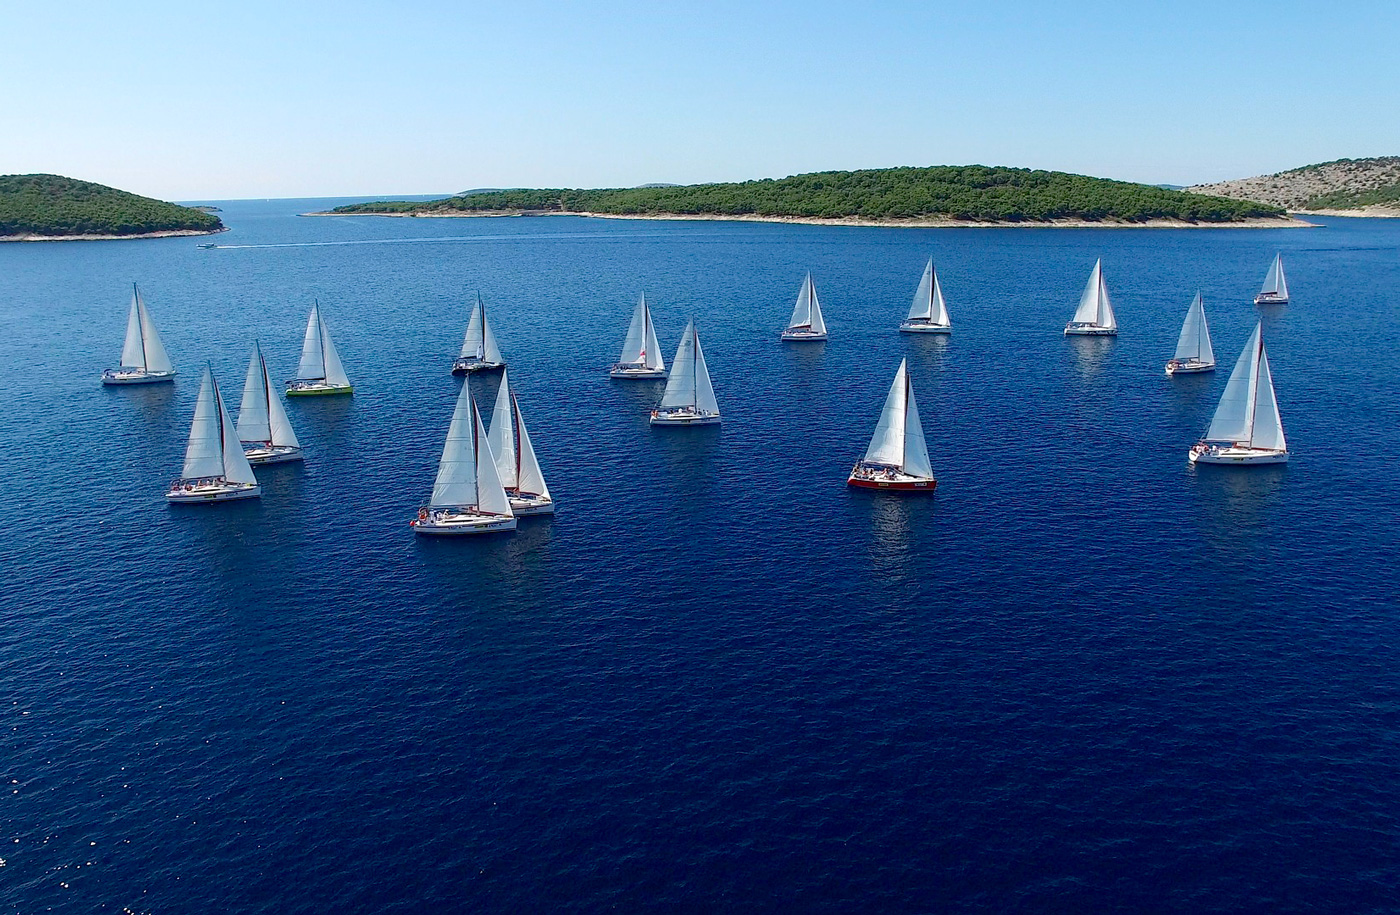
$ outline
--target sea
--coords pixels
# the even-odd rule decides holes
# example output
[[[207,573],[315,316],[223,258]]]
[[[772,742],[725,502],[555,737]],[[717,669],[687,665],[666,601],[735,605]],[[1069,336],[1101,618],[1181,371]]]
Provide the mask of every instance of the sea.
[[[216,201],[230,230],[216,237],[0,245],[0,883],[2,913],[832,912],[1383,912],[1400,908],[1400,220],[1320,218],[1316,229],[922,229],[580,218],[304,218],[336,200]],[[448,374],[478,292],[486,303],[558,512],[497,537],[416,538],[408,524],[428,498],[461,380]],[[163,492],[180,471],[201,371],[210,365],[234,411],[255,339],[277,379],[293,377],[311,303],[318,301],[356,393],[287,403],[306,462],[259,469],[260,500],[171,507]],[[1255,323],[1261,322],[1292,459],[1285,467],[1193,467],[1187,460]],[[669,362],[687,320],[696,320],[724,420],[719,428],[650,428],[662,384],[609,380],[638,294],[645,292]],[[939,486],[932,496],[848,489],[899,363],[906,358]],[[138,284],[180,375],[173,385],[104,389],[98,375],[118,362],[133,282]],[[1171,379],[1162,371],[1196,291],[1202,292],[1220,369]],[[1117,338],[1066,338],[1062,332],[1099,257],[1121,328]],[[932,256],[955,328],[948,338],[901,335],[896,329]],[[831,332],[825,345],[783,345],[777,339],[810,270]],[[1251,298],[1281,250],[1293,295],[1288,306],[1256,307]],[[497,378],[469,382],[488,415]]]

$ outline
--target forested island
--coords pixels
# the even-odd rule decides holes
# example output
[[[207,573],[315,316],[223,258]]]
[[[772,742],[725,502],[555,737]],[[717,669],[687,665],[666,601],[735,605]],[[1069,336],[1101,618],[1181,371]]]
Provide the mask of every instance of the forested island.
[[[935,166],[824,172],[733,183],[605,189],[520,189],[470,193],[429,202],[381,201],[340,206],[323,215],[453,216],[520,214],[566,214],[676,218],[726,218],[890,224],[1148,224],[1165,222],[1199,224],[1282,223],[1286,215],[1282,207],[1253,201],[1204,196],[1166,188],[1052,171],[986,166]]]
[[[1192,192],[1270,203],[1296,212],[1343,215],[1400,216],[1400,156],[1342,159],[1305,166],[1278,173],[1192,187]]]
[[[90,238],[120,238],[207,234],[223,231],[225,227],[218,217],[198,209],[152,199],[91,182],[53,175],[0,175],[0,241]]]

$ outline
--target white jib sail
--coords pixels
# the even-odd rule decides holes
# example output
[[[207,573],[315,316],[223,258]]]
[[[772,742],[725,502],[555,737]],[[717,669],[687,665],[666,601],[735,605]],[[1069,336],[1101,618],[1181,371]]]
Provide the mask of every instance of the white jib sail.
[[[1074,323],[1093,325],[1107,329],[1116,329],[1116,321],[1103,277],[1101,259],[1096,261],[1094,268],[1082,294],[1080,302],[1073,319]]]
[[[1284,298],[1288,298],[1288,289],[1281,259],[1281,253],[1278,253],[1271,264],[1260,292],[1264,294],[1276,295]]]
[[[1197,292],[1189,308],[1185,318],[1173,358],[1183,360],[1194,358],[1203,363],[1214,363],[1214,357],[1201,293]]]
[[[221,435],[222,424],[211,370],[207,365],[203,372],[181,476],[186,479],[211,478],[223,475],[224,469]]]
[[[713,388],[702,348],[698,336],[698,332],[692,327],[692,336],[694,340],[694,406],[699,413],[719,414],[719,409]]]
[[[935,272],[933,276],[932,298],[933,302],[932,312],[934,324],[945,327],[950,326],[950,320],[939,280]]]
[[[327,375],[323,344],[324,337],[321,327],[318,302],[314,302],[308,320],[301,357],[297,372],[297,380],[308,381],[325,380]]]
[[[931,320],[933,316],[933,297],[934,269],[932,257],[930,258],[922,275],[912,301],[907,318],[911,320]]]
[[[225,480],[234,483],[255,484],[257,481],[251,466],[241,446],[231,417],[222,401],[217,382],[213,382],[214,398],[219,416],[222,474]]]
[[[696,402],[695,340],[693,319],[687,325],[679,345],[660,406],[663,409],[695,406]]]
[[[518,455],[511,408],[511,395],[507,373],[503,371],[493,410],[487,439],[496,462],[498,476],[504,488],[513,489],[518,487],[517,456]]]
[[[906,372],[905,380],[906,390],[906,405],[904,427],[904,455],[901,468],[907,474],[918,477],[931,479],[933,475],[924,433],[914,393]]]
[[[664,371],[666,366],[649,308],[644,303],[645,315],[645,345],[643,351],[644,363],[647,369]]]
[[[475,505],[477,501],[476,470],[475,462],[476,448],[474,424],[474,408],[469,385],[463,384],[452,417],[429,504],[435,507],[466,506]]]
[[[1256,390],[1259,376],[1259,356],[1261,352],[1261,325],[1257,324],[1234,367],[1205,436],[1206,441],[1226,443],[1250,442],[1252,436],[1257,396]]]
[[[477,449],[476,462],[476,477],[477,507],[481,511],[499,515],[509,516],[513,515],[506,492],[496,471],[496,464],[492,454],[480,414],[473,403],[474,424]]]
[[[173,367],[144,301],[133,287],[139,313],[145,356],[145,369],[150,372],[171,372]]]
[[[276,394],[259,344],[255,342],[254,351],[250,361],[238,417],[237,430],[239,440],[245,442],[263,442],[273,445],[300,447],[279,396]]]
[[[1261,338],[1259,347],[1258,380],[1256,386],[1256,404],[1254,412],[1254,420],[1250,442],[1253,447],[1281,451],[1287,451],[1287,446],[1274,389],[1266,350]]]
[[[146,369],[146,355],[143,340],[141,314],[139,304],[139,294],[133,286],[133,295],[130,308],[127,328],[122,351],[120,365],[124,367]]]
[[[810,274],[808,273],[807,282],[810,305],[810,325],[813,333],[822,334],[827,333],[818,297]]]
[[[350,382],[343,367],[336,348],[331,339],[328,327],[323,317],[319,316],[319,309],[318,314],[321,333],[321,343],[324,361],[324,378],[328,384],[339,387],[349,386]]]
[[[517,487],[520,492],[535,494],[546,498],[550,496],[518,403],[518,399],[512,394],[511,401],[518,434],[518,450],[519,458]]]
[[[809,272],[802,282],[792,315],[789,322],[788,329],[807,327],[811,324],[811,308],[812,296],[811,276]]]
[[[878,422],[864,458],[864,462],[893,466],[903,466],[905,459],[906,418],[908,389],[907,378],[907,360],[902,360],[890,388]]]
[[[639,299],[633,314],[620,356],[619,363],[628,364],[641,364],[646,356],[647,346],[647,309],[644,293]]]

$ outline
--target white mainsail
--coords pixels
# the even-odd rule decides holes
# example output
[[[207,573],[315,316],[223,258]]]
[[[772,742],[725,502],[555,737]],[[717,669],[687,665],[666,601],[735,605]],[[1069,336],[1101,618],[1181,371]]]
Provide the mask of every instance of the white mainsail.
[[[1203,363],[1214,363],[1214,357],[1204,310],[1202,294],[1198,291],[1191,304],[1183,324],[1173,358],[1179,360],[1196,359]]]
[[[1257,324],[1235,365],[1205,436],[1205,441],[1220,443],[1242,443],[1256,448],[1286,450],[1286,444],[1262,337],[1262,324]]]
[[[864,458],[864,462],[898,467],[910,475],[929,478],[933,476],[925,439],[907,368],[907,360],[902,360],[888,393],[883,409]]]
[[[496,470],[496,465],[489,445],[481,416],[473,401],[471,406],[474,417],[474,434],[476,449],[475,455],[477,507],[480,511],[509,517],[513,515],[509,500]]]
[[[202,378],[182,472],[182,479],[221,478],[234,483],[256,484],[256,479],[239,443],[233,424],[225,408],[210,368],[206,365]]]
[[[693,319],[687,325],[678,349],[660,406],[661,410],[692,406],[697,412],[718,414],[719,410]]]
[[[496,397],[487,440],[495,460],[499,479],[505,488],[518,488],[518,454],[514,425],[512,421],[511,394],[507,372],[503,371]]]
[[[827,333],[810,271],[806,276],[800,289],[789,324],[789,329],[808,328],[815,334]]]
[[[914,295],[908,315],[908,320],[926,320],[939,326],[950,326],[950,321],[940,284],[937,277],[932,258],[930,258]]]
[[[172,372],[173,368],[137,286],[133,283],[133,294],[121,359],[121,366],[131,368],[139,368],[152,373]]]
[[[487,320],[484,303],[478,292],[476,303],[471,314],[459,358],[468,359],[477,359],[491,363],[499,363],[503,361],[493,333]]]
[[[469,506],[477,503],[476,468],[476,448],[474,428],[474,408],[469,385],[464,384],[457,400],[439,466],[430,503],[434,507]]]
[[[299,381],[323,381],[335,387],[347,387],[350,383],[331,338],[325,321],[319,310],[319,302],[315,300],[308,321],[297,377]]]
[[[634,312],[619,360],[619,364],[641,365],[650,370],[665,370],[665,364],[656,335],[644,294],[642,294]]]
[[[237,435],[241,442],[263,442],[273,445],[301,447],[279,397],[275,394],[265,361],[260,349],[260,344],[255,341],[254,351],[250,360],[237,422]]]
[[[1280,251],[1276,256],[1270,267],[1260,292],[1261,295],[1270,295],[1285,298],[1289,298],[1287,283],[1282,263]]]
[[[1107,329],[1116,329],[1116,321],[1102,273],[1101,258],[1096,263],[1084,290],[1078,307],[1073,318],[1073,323],[1093,325]]]

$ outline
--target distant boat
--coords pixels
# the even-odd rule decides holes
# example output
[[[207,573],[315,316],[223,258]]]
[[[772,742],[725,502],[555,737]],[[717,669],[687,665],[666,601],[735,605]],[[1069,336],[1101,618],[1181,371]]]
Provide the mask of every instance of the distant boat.
[[[810,272],[806,276],[800,289],[789,324],[779,338],[784,341],[799,342],[819,342],[829,339],[812,278]]]
[[[1182,327],[1174,355],[1166,365],[1166,375],[1214,371],[1215,363],[1201,294],[1198,290],[1190,306]]]
[[[687,325],[675,357],[660,406],[650,414],[650,424],[657,425],[693,426],[719,424],[721,419],[700,341],[692,319]]]
[[[952,331],[950,321],[940,284],[935,271],[932,258],[930,258],[917,288],[906,320],[901,323],[899,330],[906,333],[923,333],[948,334]]]
[[[1289,292],[1280,253],[1277,253],[1275,258],[1271,264],[1260,292],[1254,298],[1255,305],[1278,304],[1289,304]]]
[[[133,295],[128,318],[128,324],[119,368],[105,370],[102,375],[102,383],[106,385],[119,385],[142,384],[172,381],[176,374],[138,288],[133,283]]]
[[[1100,258],[1096,263],[1084,290],[1077,310],[1072,320],[1065,326],[1064,335],[1117,335],[1117,325],[1103,276]]]
[[[478,292],[476,303],[471,314],[459,357],[455,360],[452,369],[452,375],[465,375],[479,371],[491,371],[505,367],[506,363],[502,356],[493,333],[488,323],[484,304]]]
[[[324,320],[319,310],[319,302],[315,300],[308,321],[301,358],[296,378],[287,384],[287,396],[303,396],[353,394],[353,388],[345,372]]]
[[[249,363],[237,424],[237,436],[251,465],[279,463],[303,459],[302,450],[279,397],[271,393],[274,389],[259,344],[255,341],[254,350]]]
[[[512,511],[517,517],[554,513],[554,505],[540,467],[515,394],[509,385],[507,374],[503,370],[487,439],[496,462],[497,474],[506,492]]]
[[[1233,370],[1205,436],[1189,450],[1189,460],[1194,463],[1237,465],[1287,463],[1289,456],[1262,334],[1262,326],[1257,324]]]
[[[619,360],[610,369],[610,377],[628,379],[657,379],[666,377],[666,368],[644,293],[639,299],[633,315]]]
[[[516,530],[517,522],[499,477],[479,412],[470,392],[470,384],[462,384],[453,414],[429,505],[419,511],[417,519],[411,522],[415,533],[425,535],[469,535]]]
[[[197,245],[198,248],[203,249],[212,249],[218,246],[214,243],[206,243]]]
[[[938,483],[933,475],[917,405],[907,369],[907,360],[902,360],[893,381],[878,422],[864,458],[854,466],[847,483],[853,487],[887,490],[932,492]]]
[[[165,497],[172,503],[198,503],[255,498],[261,495],[260,486],[238,440],[233,423],[226,410],[211,369],[206,365],[202,378],[181,477],[172,483]]]

